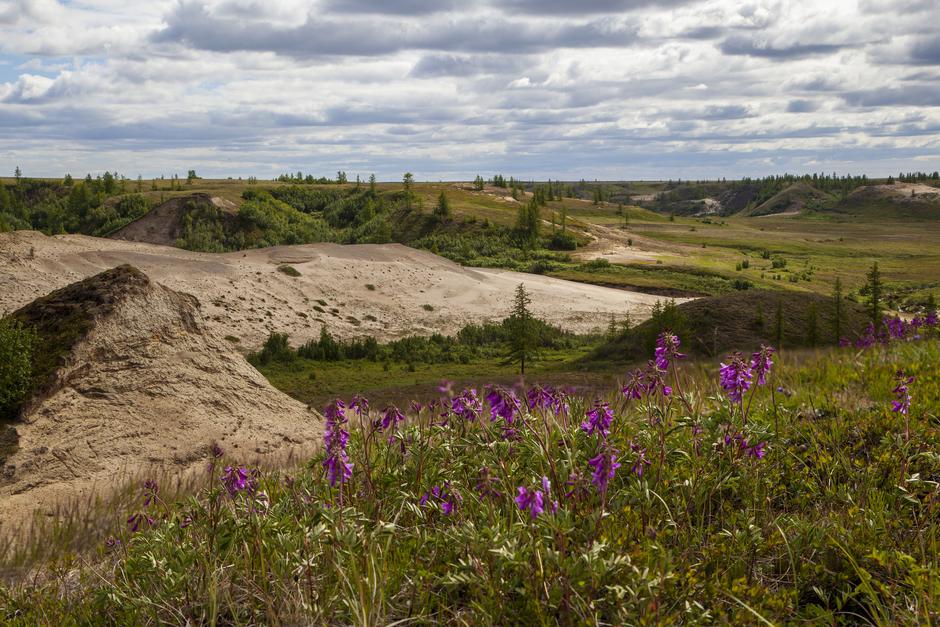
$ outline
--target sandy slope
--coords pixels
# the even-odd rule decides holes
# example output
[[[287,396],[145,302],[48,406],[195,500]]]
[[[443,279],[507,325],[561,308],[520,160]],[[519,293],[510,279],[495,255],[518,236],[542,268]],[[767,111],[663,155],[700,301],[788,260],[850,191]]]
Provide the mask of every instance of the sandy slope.
[[[237,337],[243,349],[258,347],[271,331],[288,332],[294,345],[317,335],[323,324],[336,336],[347,337],[369,334],[384,340],[413,333],[455,332],[465,324],[501,318],[506,315],[515,286],[522,281],[532,294],[532,308],[538,316],[569,329],[587,331],[606,326],[610,314],[630,313],[633,320],[643,320],[658,297],[501,270],[465,268],[437,256],[399,245],[368,245],[344,246],[325,244],[280,247],[217,255],[189,252],[164,246],[71,235],[48,237],[36,232],[0,233],[0,312],[11,311],[56,288],[125,262],[135,266],[163,285],[197,297],[207,322],[222,334]],[[294,267],[302,276],[291,277],[277,270],[282,263]]]
[[[82,498],[90,493],[101,494],[116,486],[117,478],[157,467],[170,476],[205,466],[211,445],[217,441],[233,459],[246,462],[314,450],[323,435],[320,415],[270,386],[203,318],[196,299],[156,284],[129,268],[93,277],[78,287],[87,294],[86,285],[101,285],[102,277],[120,276],[110,291],[117,303],[111,311],[95,316],[92,328],[74,347],[49,388],[32,401],[14,427],[18,435],[18,448],[3,461],[0,473],[0,524],[13,525],[35,510],[48,513],[64,498]],[[89,312],[92,301],[75,300],[76,287],[29,306],[30,319],[56,309],[55,302],[85,302]]]

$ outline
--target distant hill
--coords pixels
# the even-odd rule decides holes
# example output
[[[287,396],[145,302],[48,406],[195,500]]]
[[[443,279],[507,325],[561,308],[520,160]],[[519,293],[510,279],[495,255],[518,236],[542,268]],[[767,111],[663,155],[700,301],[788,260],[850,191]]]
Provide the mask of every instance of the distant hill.
[[[844,214],[869,218],[928,220],[940,219],[940,188],[924,184],[896,182],[892,185],[878,185],[861,187],[852,192],[845,198],[832,206],[831,211],[837,214]]]
[[[676,305],[667,305],[664,310],[643,323],[600,346],[588,357],[587,361],[641,362],[651,358],[656,336],[667,327],[680,337],[684,351],[694,355],[716,357],[733,350],[752,351],[764,344],[776,346],[776,313],[779,305],[783,320],[782,347],[787,348],[832,345],[837,343],[834,333],[834,303],[831,298],[805,293],[748,290],[720,296],[699,299]],[[842,336],[853,338],[867,326],[868,321],[863,307],[854,302],[843,300]],[[812,337],[811,313],[814,307],[816,312],[815,343]]]
[[[769,215],[796,215],[806,210],[824,210],[833,204],[835,200],[833,196],[816,188],[811,185],[801,181],[791,185],[760,204],[748,207],[739,212],[738,215],[755,217]]]
[[[174,245],[185,236],[187,220],[199,219],[200,214],[208,212],[224,221],[233,222],[237,217],[237,207],[233,202],[203,193],[196,193],[184,196],[172,198],[158,205],[141,217],[108,236],[113,239],[141,242],[164,245]]]

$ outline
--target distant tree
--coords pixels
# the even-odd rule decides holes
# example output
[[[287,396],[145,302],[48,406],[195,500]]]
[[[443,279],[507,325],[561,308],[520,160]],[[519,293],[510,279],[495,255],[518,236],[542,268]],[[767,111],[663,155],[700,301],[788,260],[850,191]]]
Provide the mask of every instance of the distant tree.
[[[376,178],[374,174],[375,173],[371,174],[370,173],[369,182],[369,188],[370,192],[375,193],[376,189]]]
[[[880,324],[883,316],[882,305],[883,283],[877,261],[875,261],[866,276],[867,282],[865,288],[868,298],[868,311],[871,322],[876,326]]]
[[[413,173],[407,172],[403,176],[403,187],[405,194],[405,202],[407,207],[410,208],[412,204],[413,196],[412,188],[414,181]]]
[[[15,180],[17,184],[20,182],[22,175],[21,168],[18,166],[15,167],[14,176]]]
[[[521,237],[527,245],[534,245],[537,241],[539,236],[541,223],[540,208],[536,198],[534,196],[529,203],[522,204],[519,209],[517,217],[516,228]]]
[[[67,173],[64,178],[63,181],[63,185],[70,187],[74,184],[73,177],[72,178],[71,174]]]
[[[196,171],[191,169],[192,170],[188,170],[187,175],[187,184],[190,185],[194,182],[193,181],[199,178],[196,173]]]
[[[818,343],[818,315],[816,303],[814,302],[808,306],[807,323],[807,333],[806,340],[809,346],[816,347]]]
[[[841,279],[837,276],[833,290],[833,301],[834,311],[833,322],[834,340],[837,344],[841,340],[842,334],[842,320],[843,314],[842,310],[843,290]]]
[[[338,171],[337,174],[337,183],[340,184],[346,184],[348,181],[347,175],[345,171]]]
[[[477,175],[474,181],[474,186],[477,191],[482,191],[485,186],[485,182],[482,176]]]
[[[442,191],[438,199],[438,203],[435,209],[434,214],[443,220],[450,219],[451,215],[451,209],[446,194]]]
[[[527,362],[532,363],[537,357],[537,330],[535,321],[529,309],[531,298],[521,282],[516,289],[512,309],[506,324],[510,331],[508,344],[504,364],[520,364],[520,374],[524,375]]]
[[[778,300],[777,303],[775,318],[775,344],[778,350],[782,348],[784,333],[784,321],[782,300]]]
[[[155,178],[151,180],[151,191],[156,191],[157,189],[157,185],[156,180]]]

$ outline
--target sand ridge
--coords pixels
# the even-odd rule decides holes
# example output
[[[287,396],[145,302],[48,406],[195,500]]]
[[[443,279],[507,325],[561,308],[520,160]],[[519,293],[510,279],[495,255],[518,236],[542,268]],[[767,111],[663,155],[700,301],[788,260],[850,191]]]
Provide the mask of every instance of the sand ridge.
[[[634,321],[644,320],[660,297],[498,269],[467,268],[430,253],[399,245],[354,245],[318,244],[276,247],[221,254],[196,253],[165,246],[76,235],[47,236],[31,231],[0,233],[0,313],[11,311],[52,290],[125,262],[139,268],[156,282],[199,299],[206,322],[244,350],[256,349],[272,331],[289,333],[293,345],[318,336],[322,325],[337,337],[374,336],[382,341],[412,334],[455,333],[466,324],[500,319],[507,314],[515,286],[522,282],[531,293],[534,314],[572,331],[586,332],[606,327],[611,314],[622,317],[628,313]],[[296,278],[278,270],[287,265],[301,273]]]

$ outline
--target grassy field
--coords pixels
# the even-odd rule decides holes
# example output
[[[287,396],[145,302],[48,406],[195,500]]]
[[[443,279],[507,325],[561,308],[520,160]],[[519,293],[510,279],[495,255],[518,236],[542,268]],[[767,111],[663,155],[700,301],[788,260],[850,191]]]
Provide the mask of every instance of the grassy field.
[[[121,624],[158,623],[446,623],[479,624],[537,623],[930,624],[940,613],[940,538],[936,527],[940,391],[940,343],[930,339],[856,349],[777,355],[763,386],[757,382],[737,401],[740,382],[720,385],[717,362],[667,366],[665,380],[633,400],[610,388],[599,406],[589,397],[533,392],[531,408],[518,409],[508,389],[478,405],[459,390],[400,421],[373,400],[372,409],[334,408],[326,450],[291,470],[246,468],[228,451],[185,488],[160,479],[123,492],[91,521],[76,509],[71,528],[35,528],[31,554],[9,549],[3,558],[23,572],[42,565],[44,576],[23,578],[0,588],[0,616],[13,625],[60,622]],[[915,378],[900,393],[897,371]],[[892,400],[910,401],[907,413],[893,411]]]

